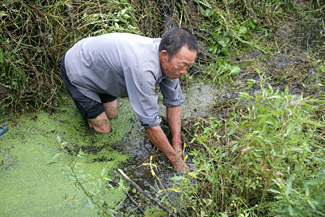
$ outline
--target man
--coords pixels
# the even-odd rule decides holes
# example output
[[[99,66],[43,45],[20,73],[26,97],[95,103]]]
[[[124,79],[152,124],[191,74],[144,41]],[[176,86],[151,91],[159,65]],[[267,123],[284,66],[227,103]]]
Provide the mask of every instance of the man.
[[[187,30],[182,28],[175,28],[164,35],[162,39],[158,38],[151,38],[125,33],[112,33],[94,37],[89,37],[80,41],[68,50],[61,64],[61,74],[69,92],[81,114],[87,120],[90,127],[99,132],[109,133],[111,128],[109,120],[117,115],[117,97],[123,97],[128,96],[131,106],[140,119],[142,125],[145,129],[151,142],[166,155],[174,167],[184,173],[184,162],[182,154],[181,127],[181,110],[180,106],[184,100],[179,83],[179,77],[184,74],[193,64],[196,58],[198,47],[197,39]],[[163,97],[163,103],[166,107],[167,118],[172,134],[172,144],[170,144],[160,125],[159,109],[155,89],[155,84],[159,84]]]

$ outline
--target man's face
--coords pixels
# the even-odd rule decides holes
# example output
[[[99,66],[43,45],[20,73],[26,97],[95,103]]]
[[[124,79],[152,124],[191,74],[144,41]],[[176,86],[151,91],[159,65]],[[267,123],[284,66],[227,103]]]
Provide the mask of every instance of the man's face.
[[[197,52],[198,51],[193,51],[189,50],[186,46],[183,46],[178,53],[177,53],[170,59],[169,60],[169,55],[167,51],[163,49],[160,53],[160,60],[162,72],[168,77],[172,79],[174,79],[178,78],[182,75],[185,74],[188,69],[191,68],[196,58]]]

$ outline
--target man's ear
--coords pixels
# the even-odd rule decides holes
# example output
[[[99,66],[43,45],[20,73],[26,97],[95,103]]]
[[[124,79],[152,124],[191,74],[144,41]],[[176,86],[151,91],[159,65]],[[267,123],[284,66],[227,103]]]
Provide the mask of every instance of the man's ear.
[[[167,51],[166,50],[162,50],[160,53],[160,56],[162,60],[166,62],[167,60],[168,62],[169,56],[169,55]]]

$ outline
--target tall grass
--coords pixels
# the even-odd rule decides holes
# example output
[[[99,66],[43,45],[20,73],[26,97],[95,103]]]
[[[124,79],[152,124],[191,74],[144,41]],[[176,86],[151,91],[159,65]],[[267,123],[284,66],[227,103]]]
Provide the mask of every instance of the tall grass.
[[[240,93],[239,102],[225,112],[227,118],[211,118],[198,120],[194,125],[196,127],[192,139],[188,141],[190,149],[189,155],[193,156],[193,160],[196,168],[192,175],[174,177],[176,188],[182,191],[178,207],[188,215],[197,216],[324,216],[325,203],[323,199],[325,195],[324,173],[325,169],[324,146],[325,142],[324,125],[324,105],[324,100],[319,100],[301,95],[291,95],[287,89],[283,92],[276,91],[270,86],[264,86],[264,81],[260,82],[261,89],[253,94]]]
[[[55,109],[59,91],[63,89],[62,82],[59,75],[59,67],[60,61],[66,50],[76,42],[82,38],[112,32],[126,32],[139,33],[137,25],[134,19],[133,9],[130,3],[126,1],[67,1],[63,0],[59,1],[31,1],[31,2],[19,0],[1,2],[0,11],[1,21],[0,25],[1,31],[0,36],[1,40],[0,55],[0,91],[1,109],[0,113],[13,113],[19,111],[27,111],[34,108],[40,108]]]

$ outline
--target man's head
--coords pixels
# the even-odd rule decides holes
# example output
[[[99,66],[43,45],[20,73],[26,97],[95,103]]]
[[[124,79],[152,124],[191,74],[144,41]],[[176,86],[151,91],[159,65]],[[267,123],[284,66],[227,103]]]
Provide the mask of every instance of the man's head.
[[[160,55],[160,60],[161,68],[164,74],[171,78],[179,78],[183,74],[185,74],[188,69],[192,66],[196,58],[198,47],[198,43],[194,35],[187,30],[183,28],[175,28],[164,35],[162,39],[159,47]]]

